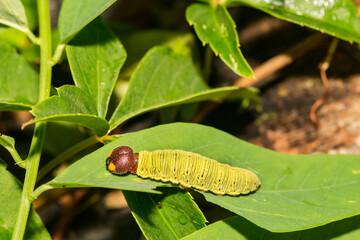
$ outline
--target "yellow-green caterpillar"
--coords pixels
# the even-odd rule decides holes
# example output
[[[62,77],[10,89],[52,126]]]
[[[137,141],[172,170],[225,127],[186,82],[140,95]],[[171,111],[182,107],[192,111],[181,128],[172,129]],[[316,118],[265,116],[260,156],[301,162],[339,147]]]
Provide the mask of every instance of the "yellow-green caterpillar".
[[[250,170],[230,166],[216,161],[198,154],[181,150],[170,150],[142,151],[134,154],[132,149],[127,146],[122,146],[116,148],[110,152],[106,161],[106,165],[108,170],[115,174],[124,174],[130,172],[144,178],[149,178],[166,182],[171,182],[185,188],[193,187],[203,191],[210,191],[218,195],[222,195],[226,194],[235,196],[241,194],[247,194],[258,189],[260,185],[260,181],[256,175]]]

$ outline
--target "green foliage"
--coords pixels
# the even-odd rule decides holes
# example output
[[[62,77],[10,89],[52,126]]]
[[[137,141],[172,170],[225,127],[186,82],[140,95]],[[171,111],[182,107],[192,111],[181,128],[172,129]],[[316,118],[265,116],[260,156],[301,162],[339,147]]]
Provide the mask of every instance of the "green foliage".
[[[222,60],[236,73],[245,77],[252,78],[253,76],[252,70],[248,64],[240,51],[237,33],[235,30],[235,24],[224,5],[217,5],[215,8],[204,4],[192,4],[187,10],[186,17],[190,25],[194,25],[194,28],[199,38],[204,44],[209,43],[216,55],[219,55]]]
[[[36,107],[33,108],[32,113],[36,116],[35,120],[28,123],[29,124],[39,121],[64,121],[76,123],[83,126],[87,127],[93,130],[100,136],[104,135],[109,130],[109,126],[106,120],[102,118],[97,116],[96,104],[91,96],[81,89],[77,87],[69,85],[64,85],[58,89],[58,96],[53,96],[44,101],[39,103]]]
[[[227,87],[210,90],[208,86],[203,81],[194,66],[192,61],[188,58],[181,55],[166,47],[158,47],[150,50],[139,64],[130,81],[130,85],[126,94],[116,109],[110,121],[110,128],[113,129],[120,124],[132,117],[151,110],[163,107],[193,102],[215,99],[224,98],[232,94],[241,94],[248,91],[234,87]]]
[[[21,196],[22,184],[11,173],[6,170],[6,165],[0,157],[0,200],[2,208],[0,212],[0,235],[1,239],[10,239],[14,228],[15,223],[18,213]],[[30,218],[28,224],[25,235],[25,239],[51,239],[50,236],[35,211],[31,210]]]
[[[196,58],[198,53],[196,50],[196,37],[192,33],[186,32],[173,31],[165,30],[144,30],[142,31],[135,31],[124,35],[122,32],[119,32],[119,36],[129,56],[126,61],[124,65],[124,69],[130,68],[138,63],[141,58],[145,55],[148,50],[155,46],[161,45],[171,47],[175,52],[180,53],[191,58]],[[117,29],[114,29],[116,34]]]
[[[136,152],[143,150],[170,149],[181,149],[197,153],[233,166],[250,169],[258,175],[261,181],[261,186],[258,191],[247,196],[234,197],[230,196],[217,196],[211,193],[203,193],[207,200],[246,218],[257,225],[268,230],[280,232],[300,230],[326,224],[333,221],[360,214],[357,202],[360,191],[360,175],[356,173],[360,166],[360,156],[348,155],[284,155],[252,145],[218,130],[200,125],[180,123],[175,123],[156,127],[138,132],[124,135],[93,153],[88,155],[71,166],[47,184],[57,188],[65,185],[70,187],[91,186],[98,187],[117,188],[136,191],[153,192],[154,186],[163,186],[164,183],[141,179],[132,175],[123,176],[119,177],[111,174],[105,169],[104,160],[111,150],[117,146],[128,145]],[[221,139],[221,141],[214,141],[214,139]],[[341,163],[344,167],[338,168]],[[332,176],[338,176],[335,180]]]
[[[25,10],[25,14],[28,22],[28,28],[31,30],[35,30],[38,25],[38,19],[37,4],[35,0],[23,0],[21,1],[23,5]]]
[[[359,224],[360,216],[356,216],[338,221],[322,226],[301,231],[279,233],[271,232],[265,229],[261,228],[239,216],[236,216],[219,221],[208,226],[183,238],[185,240],[208,240],[210,235],[214,239],[222,238],[227,239],[240,239],[238,240],[255,239],[284,240],[289,239],[328,239],[347,240],[358,239],[360,236]]]
[[[43,191],[51,188],[96,187],[124,190],[124,195],[137,222],[147,238],[186,239],[224,238],[235,239],[291,239],[295,238],[318,239],[336,238],[341,239],[355,239],[359,237],[360,157],[352,155],[286,155],[267,150],[247,143],[214,128],[188,123],[175,123],[163,125],[124,135],[106,135],[131,119],[146,112],[167,108],[161,112],[164,121],[173,121],[176,111],[172,106],[185,105],[179,112],[190,120],[197,108],[195,104],[201,101],[241,100],[259,105],[260,100],[256,89],[232,87],[209,88],[202,76],[207,66],[201,66],[199,52],[195,43],[195,35],[185,31],[167,31],[159,29],[144,31],[130,30],[117,23],[112,23],[110,27],[99,15],[116,1],[112,0],[63,1],[58,21],[58,28],[51,32],[47,0],[5,0],[0,0],[0,68],[0,111],[29,111],[36,117],[24,125],[36,124],[28,158],[23,161],[15,148],[15,138],[0,134],[0,144],[8,150],[16,163],[27,171],[23,185],[5,169],[5,165],[0,159],[0,201],[4,209],[0,213],[0,239],[8,238],[49,239],[49,235],[36,214],[31,208],[31,201]],[[189,193],[171,184],[140,178],[134,175],[114,176],[105,169],[105,160],[110,151],[118,145],[130,145],[134,151],[164,149],[180,149],[198,153],[224,163],[253,170],[261,178],[262,185],[257,192],[240,197],[222,196],[200,192],[209,201],[233,212],[236,216],[205,226],[206,220]],[[249,78],[253,76],[252,70],[240,50],[235,23],[225,7],[247,5],[282,19],[318,30],[348,41],[360,42],[360,25],[355,5],[349,0],[329,1],[228,0],[224,1],[205,1],[189,5],[184,15],[203,45],[208,44],[212,50],[234,73]],[[96,141],[107,142],[104,146],[80,159],[53,179],[34,190],[41,153],[44,149],[57,156],[49,167],[54,167]],[[52,66],[58,63],[64,49],[74,85],[62,85],[49,97]],[[70,141],[68,132],[61,132],[63,128],[49,128],[45,139],[45,127],[47,122],[64,122],[85,127],[93,131],[76,132]],[[130,79],[126,93],[121,95],[116,82],[118,78]],[[40,36],[36,38],[32,31],[37,29],[38,24]],[[67,142],[59,147],[55,141]]]
[[[315,29],[345,40],[351,41],[360,42],[360,20],[358,17],[358,11],[352,0],[326,1],[311,1],[305,0],[287,1],[275,0],[271,1],[265,0],[228,0],[227,3],[229,6],[245,4],[270,14],[278,18]]]
[[[85,91],[96,101],[97,115],[104,118],[106,116],[107,108],[114,85],[117,77],[126,57],[126,53],[120,42],[101,19],[102,18],[98,18],[81,31],[70,43],[67,47],[68,58],[74,80],[74,81],[79,88]]]
[[[135,218],[145,235],[149,239],[179,239],[195,231],[204,227],[206,220],[201,211],[193,201],[191,195],[185,191],[174,188],[165,188],[160,189],[164,194],[152,194],[124,191],[124,195]]]
[[[0,89],[0,110],[15,111],[26,110],[30,110],[33,105],[37,102],[38,96],[38,89],[39,85],[38,80],[39,76],[36,70],[21,56],[16,53],[16,49],[5,44],[0,42],[0,69],[6,69],[6,71],[0,71],[1,86]],[[26,86],[24,85],[24,81],[26,82]]]
[[[24,32],[29,31],[27,23],[27,19],[26,17],[24,8],[22,4],[19,0],[1,0],[0,3],[0,23],[15,28]]]
[[[114,0],[95,0],[79,1],[65,0],[62,4],[59,16],[59,21],[60,43],[66,43],[72,38],[83,28],[100,14],[108,7],[116,1]]]

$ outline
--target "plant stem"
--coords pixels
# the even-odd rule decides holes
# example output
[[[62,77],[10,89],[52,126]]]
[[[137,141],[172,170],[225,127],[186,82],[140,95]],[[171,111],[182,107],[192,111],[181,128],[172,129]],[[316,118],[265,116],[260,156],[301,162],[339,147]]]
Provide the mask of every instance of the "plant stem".
[[[63,51],[65,47],[65,44],[59,44],[56,48],[55,52],[53,56],[50,60],[51,66],[53,66],[58,63],[62,55]]]
[[[12,239],[21,240],[24,235],[31,204],[31,194],[34,190],[41,153],[43,145],[46,127],[46,122],[40,122],[35,124],[34,132],[28,158],[27,157],[26,172],[22,194],[19,211],[13,234]],[[50,96],[51,76],[51,67],[50,63],[51,53],[51,32],[49,8],[49,0],[38,0],[37,2],[39,18],[39,23],[40,55],[40,80],[39,101],[42,101]]]
[[[40,186],[34,190],[31,194],[29,199],[32,201],[34,201],[39,195],[48,190],[53,189],[53,187],[49,185],[45,184],[44,184]]]
[[[34,189],[41,152],[42,146],[44,139],[44,135],[46,127],[46,122],[40,122],[35,125],[34,133],[27,162],[26,169],[26,173],[23,188],[19,211],[16,223],[13,234],[12,239],[21,240],[24,235],[27,221],[30,209],[31,202],[29,198]]]
[[[39,101],[42,101],[50,96],[51,80],[51,71],[52,67],[50,61],[52,56],[51,35],[51,26],[49,10],[49,0],[37,0],[38,8],[39,19],[40,45],[40,86]]]
[[[28,37],[34,44],[39,45],[40,43],[39,37],[38,39],[30,30],[28,31],[26,31],[26,33]]]

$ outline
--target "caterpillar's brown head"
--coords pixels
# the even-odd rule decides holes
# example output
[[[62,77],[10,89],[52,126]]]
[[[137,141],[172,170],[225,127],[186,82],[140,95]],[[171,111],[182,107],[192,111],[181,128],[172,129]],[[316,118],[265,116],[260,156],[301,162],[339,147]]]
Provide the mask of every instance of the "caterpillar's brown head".
[[[120,175],[125,174],[130,171],[131,173],[135,174],[137,169],[138,161],[138,153],[134,153],[132,149],[130,147],[126,146],[120,146],[111,151],[108,156],[106,160],[106,164],[107,170],[108,170],[112,173]]]

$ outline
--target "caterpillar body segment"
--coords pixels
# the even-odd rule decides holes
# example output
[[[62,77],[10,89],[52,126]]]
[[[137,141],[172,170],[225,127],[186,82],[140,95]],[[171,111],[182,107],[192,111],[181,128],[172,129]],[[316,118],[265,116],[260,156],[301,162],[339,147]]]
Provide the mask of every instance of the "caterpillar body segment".
[[[203,191],[210,191],[218,195],[222,195],[226,194],[235,196],[241,194],[247,194],[258,189],[260,185],[260,181],[256,175],[250,170],[230,166],[198,154],[181,150],[157,150],[155,151],[140,151],[137,156],[133,157],[134,162],[126,172],[130,170],[130,172],[144,178],[150,178],[156,180],[160,180],[164,182],[171,182],[187,188],[193,187]],[[129,168],[121,159],[128,159],[128,155],[133,155],[132,149],[126,146],[122,146],[114,149],[109,155],[107,162],[107,169],[116,174],[123,174],[124,170],[119,167],[125,165]],[[126,154],[117,154],[120,152],[126,152]],[[127,151],[123,151],[125,147]]]

